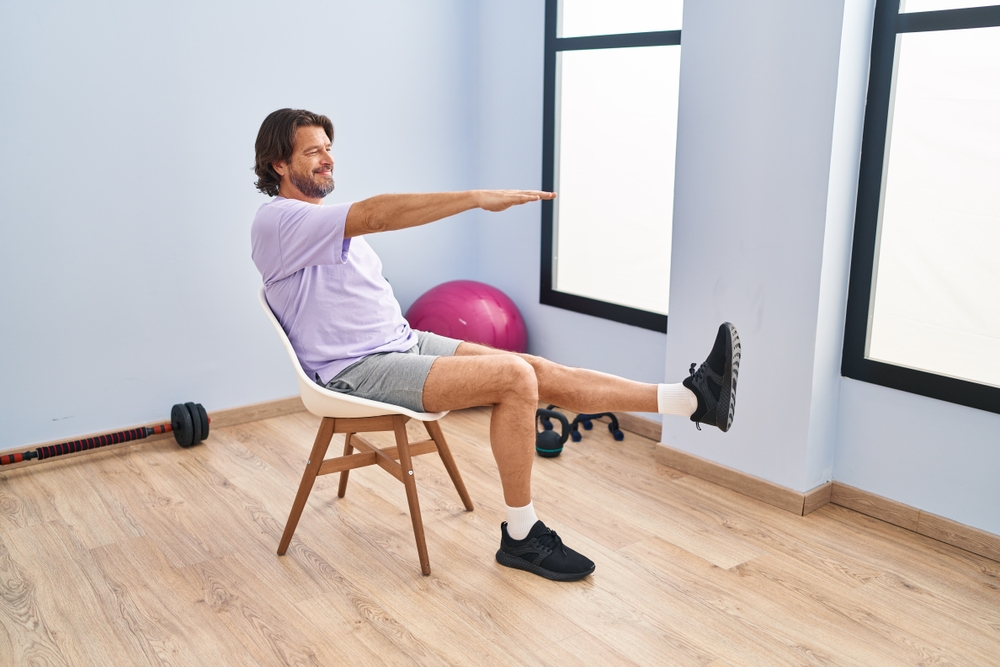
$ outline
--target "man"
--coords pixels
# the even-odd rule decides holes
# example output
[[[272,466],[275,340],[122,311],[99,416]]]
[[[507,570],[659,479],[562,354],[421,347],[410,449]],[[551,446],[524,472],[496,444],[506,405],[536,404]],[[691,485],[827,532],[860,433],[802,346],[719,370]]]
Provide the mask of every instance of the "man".
[[[728,322],[720,326],[715,345],[706,362],[680,384],[644,384],[589,370],[565,367],[532,355],[510,353],[410,329],[382,273],[380,261],[363,236],[422,225],[471,209],[498,211],[530,202],[555,198],[555,193],[514,190],[382,195],[354,203],[322,206],[323,199],[334,190],[331,120],[304,110],[281,109],[266,117],[256,140],[257,189],[273,198],[260,207],[251,230],[253,259],[263,278],[268,302],[287,334],[305,371],[329,389],[429,413],[492,405],[491,445],[500,475],[507,510],[497,562],[554,580],[568,581],[583,578],[594,571],[594,563],[568,547],[534,515],[530,486],[535,434],[534,416],[539,400],[581,413],[621,410],[680,415],[727,431],[732,423],[740,350],[736,329]]]

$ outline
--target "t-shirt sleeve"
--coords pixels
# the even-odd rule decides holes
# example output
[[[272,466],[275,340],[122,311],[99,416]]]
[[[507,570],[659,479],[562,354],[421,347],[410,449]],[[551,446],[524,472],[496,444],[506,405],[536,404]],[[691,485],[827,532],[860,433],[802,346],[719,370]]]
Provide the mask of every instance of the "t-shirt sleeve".
[[[351,203],[338,204],[326,206],[291,200],[273,202],[269,215],[256,219],[252,232],[253,258],[264,279],[265,284],[282,279],[304,268],[311,266],[343,263],[347,261],[350,247],[350,239],[344,239],[346,219]]]

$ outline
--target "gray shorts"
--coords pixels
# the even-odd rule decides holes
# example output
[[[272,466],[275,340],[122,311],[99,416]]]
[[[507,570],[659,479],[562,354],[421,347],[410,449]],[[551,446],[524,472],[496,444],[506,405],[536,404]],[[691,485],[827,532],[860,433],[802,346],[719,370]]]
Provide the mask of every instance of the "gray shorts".
[[[422,397],[424,384],[434,360],[440,356],[453,356],[461,341],[428,332],[414,330],[418,339],[418,343],[406,352],[382,353],[371,355],[349,366],[327,383],[326,388],[341,393],[400,406],[418,412],[424,412]]]

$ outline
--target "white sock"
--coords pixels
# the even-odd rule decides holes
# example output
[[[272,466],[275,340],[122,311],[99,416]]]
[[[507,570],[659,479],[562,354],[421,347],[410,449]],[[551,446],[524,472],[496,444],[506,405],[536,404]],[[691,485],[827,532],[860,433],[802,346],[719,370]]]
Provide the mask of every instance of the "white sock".
[[[690,417],[698,407],[697,398],[694,393],[682,384],[658,384],[657,389],[658,413]]]
[[[532,527],[538,521],[533,507],[533,503],[529,502],[526,506],[514,508],[506,505],[507,519],[507,531],[512,540],[521,540],[526,538]]]

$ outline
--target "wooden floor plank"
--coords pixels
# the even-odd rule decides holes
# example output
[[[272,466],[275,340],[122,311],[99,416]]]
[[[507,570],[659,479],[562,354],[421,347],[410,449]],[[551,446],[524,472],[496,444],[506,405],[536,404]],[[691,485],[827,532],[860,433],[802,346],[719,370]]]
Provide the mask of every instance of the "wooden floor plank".
[[[55,615],[50,607],[52,600],[44,589],[44,585],[40,586],[19,567],[2,536],[0,536],[0,622],[0,659],[9,664],[68,665],[66,648],[58,644],[56,638],[61,629],[50,624],[49,617]],[[7,541],[12,540],[8,532]]]
[[[562,641],[546,647],[536,652],[536,657],[539,664],[545,667],[561,667],[599,665],[610,667],[633,667],[640,664],[628,659],[612,647],[599,640],[587,632],[581,632]]]
[[[323,595],[296,603],[296,608],[306,617],[313,619],[328,636],[338,638],[337,644],[346,647],[352,653],[349,665],[384,665],[397,666],[443,664],[430,648],[378,604],[370,604],[370,598],[366,600],[355,599],[356,607],[346,613],[337,605],[333,604],[329,596]],[[345,655],[341,663],[349,664]]]
[[[663,540],[655,538],[619,551],[619,558],[608,558],[598,580],[600,585],[624,603],[641,610],[665,635],[682,637],[696,649],[700,665],[721,658],[729,658],[739,664],[822,664],[821,660],[814,661],[809,658],[824,655],[823,646],[808,633],[799,634],[785,622],[776,622],[768,605],[741,593],[726,570]],[[677,660],[677,654],[672,651],[661,659]]]
[[[150,538],[142,537],[128,541],[91,550],[95,572],[89,577],[101,594],[103,608],[118,636],[120,647],[127,646],[136,664],[197,666],[202,665],[262,666],[269,663],[257,661],[244,647],[239,638],[214,616],[206,603],[158,549]],[[153,581],[157,582],[155,588],[146,584]]]
[[[354,664],[353,657],[367,654],[363,651],[355,652],[353,646],[344,646],[336,633],[331,636],[321,631],[313,621],[322,622],[322,618],[314,619],[306,618],[280,588],[262,596],[257,569],[241,554],[234,554],[219,559],[204,561],[183,568],[182,573],[204,602],[222,621],[233,635],[238,637],[246,650],[262,665],[307,665],[315,667],[345,663]]]
[[[138,536],[142,534],[127,506],[116,501],[114,497],[90,472],[91,466],[82,462],[87,460],[81,457],[74,461],[52,462],[60,467],[58,475],[39,475],[35,477],[60,519],[77,536],[84,548],[91,548]],[[116,452],[94,451],[92,463],[96,464],[116,456]],[[65,492],[66,487],[75,489],[79,492],[71,496]]]
[[[893,573],[889,573],[853,592],[850,597],[856,604],[855,609],[864,611],[866,619],[873,615],[892,620],[895,644],[908,647],[913,661],[934,664],[968,661],[972,664],[985,665],[1000,659],[1000,607],[971,610],[919,586],[908,580]],[[952,647],[961,644],[961,652],[956,652]]]
[[[0,532],[38,524],[60,519],[45,488],[41,485],[38,477],[34,475],[26,468],[21,468],[4,472],[0,477]]]

